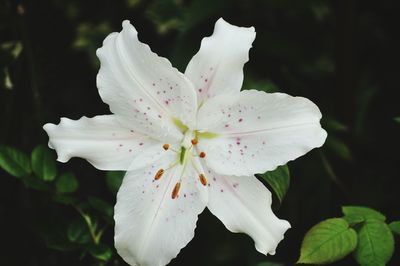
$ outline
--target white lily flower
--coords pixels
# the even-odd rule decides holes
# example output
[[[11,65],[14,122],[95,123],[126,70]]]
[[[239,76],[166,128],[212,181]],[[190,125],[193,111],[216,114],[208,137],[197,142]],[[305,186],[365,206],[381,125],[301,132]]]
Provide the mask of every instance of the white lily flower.
[[[243,79],[243,66],[248,60],[248,53],[255,38],[255,28],[236,27],[220,19],[216,23],[212,36],[204,38],[199,51],[191,60],[184,74],[172,67],[169,61],[152,52],[149,47],[138,40],[136,31],[129,21],[124,21],[122,32],[110,34],[97,52],[102,65],[96,79],[101,99],[109,105],[112,115],[103,115],[90,118],[83,117],[76,121],[65,118],[57,125],[47,123],[44,127],[50,138],[49,146],[57,151],[59,162],[66,162],[72,157],[83,157],[100,170],[126,170],[127,172],[117,196],[115,211],[115,246],[122,258],[131,265],[151,266],[167,265],[193,237],[198,215],[207,207],[231,232],[244,232],[253,238],[257,250],[264,254],[274,254],[277,246],[290,226],[288,222],[277,218],[271,210],[271,193],[253,174],[269,171],[294,159],[323,144],[327,135],[320,125],[321,114],[317,106],[306,98],[294,97],[281,93],[267,93],[253,90],[241,91]]]

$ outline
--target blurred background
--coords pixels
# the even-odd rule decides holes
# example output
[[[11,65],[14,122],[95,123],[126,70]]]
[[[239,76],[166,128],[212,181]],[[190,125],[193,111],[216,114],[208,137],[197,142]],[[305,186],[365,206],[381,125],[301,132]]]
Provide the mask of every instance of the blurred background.
[[[252,240],[243,234],[233,234],[226,230],[220,221],[206,211],[200,216],[194,240],[172,261],[170,265],[210,265],[279,266],[292,265],[297,261],[302,239],[309,228],[323,219],[341,216],[341,205],[360,205],[372,207],[384,213],[389,221],[400,219],[399,181],[400,115],[398,92],[399,61],[398,1],[344,0],[331,1],[283,0],[225,1],[205,0],[123,0],[117,1],[95,0],[52,0],[22,1],[0,0],[0,145],[18,150],[22,162],[34,149],[38,155],[44,153],[54,174],[41,179],[0,169],[0,224],[1,232],[0,265],[126,265],[114,250],[112,210],[122,173],[102,173],[82,159],[72,159],[68,164],[54,163],[55,151],[43,152],[48,139],[41,126],[47,122],[58,123],[61,116],[77,119],[83,115],[90,116],[109,113],[108,107],[102,103],[96,88],[96,76],[99,66],[95,52],[109,33],[121,30],[121,21],[128,18],[139,32],[139,39],[150,45],[153,51],[169,59],[173,65],[183,72],[191,57],[197,52],[202,38],[211,34],[216,20],[220,17],[235,25],[256,27],[257,36],[250,53],[250,60],[245,66],[244,89],[256,89],[270,92],[279,91],[309,98],[319,106],[323,114],[323,126],[330,134],[323,148],[313,151],[288,165],[291,177],[288,192],[282,202],[274,195],[274,210],[279,217],[290,221],[292,226],[279,246],[276,255],[266,257],[256,252]],[[332,265],[357,265],[351,256]],[[398,247],[389,265],[400,265],[400,253]]]

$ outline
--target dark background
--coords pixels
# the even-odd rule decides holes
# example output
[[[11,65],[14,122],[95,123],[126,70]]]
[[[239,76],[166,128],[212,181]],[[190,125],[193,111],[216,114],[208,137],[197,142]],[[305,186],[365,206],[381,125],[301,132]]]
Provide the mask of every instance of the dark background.
[[[15,147],[29,154],[36,145],[47,143],[47,137],[41,126],[48,122],[57,123],[62,116],[77,119],[83,115],[93,116],[110,112],[98,95],[95,80],[99,65],[95,52],[109,32],[121,30],[121,21],[128,18],[138,30],[140,40],[150,45],[153,51],[168,58],[181,72],[198,49],[202,38],[211,34],[216,20],[221,17],[233,24],[243,26],[256,26],[257,37],[250,52],[250,61],[246,64],[244,89],[253,88],[268,91],[280,91],[309,98],[319,106],[323,114],[323,124],[330,135],[324,147],[290,163],[291,183],[287,196],[280,205],[275,198],[274,209],[278,216],[291,222],[292,226],[279,246],[276,255],[265,257],[257,253],[250,238],[244,235],[231,233],[207,211],[200,216],[194,239],[170,265],[246,265],[256,266],[279,265],[293,265],[298,257],[302,238],[308,229],[323,219],[341,216],[341,205],[361,205],[375,208],[386,215],[388,221],[400,219],[399,181],[399,125],[393,118],[400,116],[398,91],[399,87],[399,7],[396,1],[366,1],[343,0],[334,1],[276,0],[233,1],[195,0],[191,1],[167,0],[86,1],[70,0],[7,1],[0,0],[0,42],[19,41],[24,49],[17,58],[10,59],[2,53],[0,60],[0,68],[7,68],[13,87],[8,89],[4,84],[5,74],[1,73],[0,94],[0,143]],[[26,187],[21,181],[0,170],[0,265],[102,265],[78,248],[65,252],[49,247],[49,236],[65,233],[65,225],[79,216],[70,206],[53,202],[51,194]],[[83,200],[87,195],[95,195],[114,205],[115,196],[107,189],[104,172],[98,171],[82,159],[73,159],[67,164],[58,164],[59,172],[73,171],[78,177],[81,186],[75,197]],[[103,238],[104,245],[113,246],[113,232],[111,224]],[[400,254],[398,246],[389,265],[400,265]],[[115,252],[108,265],[125,265]],[[350,257],[333,265],[356,265],[355,261]],[[51,228],[59,231],[44,232]]]

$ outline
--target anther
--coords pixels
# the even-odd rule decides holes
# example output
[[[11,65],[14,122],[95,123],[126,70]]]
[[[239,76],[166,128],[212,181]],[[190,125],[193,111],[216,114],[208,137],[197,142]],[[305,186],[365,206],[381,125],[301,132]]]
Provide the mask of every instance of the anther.
[[[202,184],[202,185],[206,186],[207,184],[207,180],[204,174],[200,174],[199,177],[199,179]]]
[[[175,199],[178,195],[180,189],[181,183],[179,182],[177,182],[173,190],[171,195],[172,199]]]
[[[192,145],[194,145],[198,144],[198,139],[195,138],[191,140]]]
[[[163,147],[163,149],[167,151],[169,148],[169,144],[164,144]]]
[[[204,152],[200,152],[199,157],[202,158],[206,157],[206,153]]]
[[[159,180],[161,178],[165,171],[163,170],[165,169],[159,169],[156,174],[154,178],[154,180]]]

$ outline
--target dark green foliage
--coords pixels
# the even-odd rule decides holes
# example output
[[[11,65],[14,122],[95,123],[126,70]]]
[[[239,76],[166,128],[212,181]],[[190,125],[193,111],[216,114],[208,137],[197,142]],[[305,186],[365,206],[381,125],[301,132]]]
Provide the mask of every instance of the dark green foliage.
[[[6,171],[11,175],[17,177],[23,177],[29,175],[31,171],[31,167],[29,159],[27,155],[15,148],[3,146],[0,146],[0,167],[4,169]]]
[[[79,183],[78,180],[74,174],[70,173],[65,173],[58,177],[58,178],[56,181],[56,188],[57,192],[62,193],[72,193],[76,191],[79,187]]]
[[[122,183],[122,180],[125,174],[125,172],[121,171],[111,171],[106,173],[106,183],[110,191],[114,194],[116,194],[118,190]]]
[[[341,208],[345,217],[328,219],[316,225],[309,230],[305,236],[302,244],[300,257],[298,263],[324,264],[334,262],[343,258],[351,252],[353,252],[354,257],[358,264],[362,266],[373,266],[386,265],[392,257],[394,250],[394,239],[393,235],[399,229],[398,222],[393,222],[390,224],[385,223],[386,217],[378,211],[370,208],[359,206],[346,206]]]
[[[284,166],[280,166],[276,169],[273,171],[267,172],[259,176],[267,182],[272,189],[279,200],[281,202],[282,202],[284,198],[289,187],[290,181],[290,175],[288,167],[285,164]]]
[[[200,216],[193,240],[170,265],[217,266],[291,266],[298,258],[301,240],[310,228],[327,217],[338,217],[339,205],[373,206],[383,213],[362,207],[343,207],[343,219],[348,223],[347,234],[357,233],[357,247],[353,254],[331,264],[341,266],[361,264],[369,265],[365,258],[378,265],[400,265],[398,244],[391,257],[392,242],[388,227],[399,241],[399,203],[398,196],[400,132],[400,113],[398,101],[398,59],[400,54],[398,38],[398,2],[391,0],[382,2],[342,0],[336,1],[321,1],[253,0],[249,1],[177,0],[64,1],[60,0],[26,1],[0,0],[0,225],[3,243],[0,255],[0,265],[18,266],[23,265],[105,265],[109,266],[126,265],[113,249],[113,208],[124,172],[100,172],[82,159],[71,159],[67,165],[55,162],[55,152],[46,147],[48,139],[42,127],[47,122],[58,123],[61,116],[77,119],[83,115],[109,114],[109,108],[101,101],[96,88],[96,76],[99,65],[95,52],[109,33],[120,30],[122,19],[130,19],[139,32],[139,39],[148,44],[154,52],[169,59],[173,65],[183,72],[190,58],[197,52],[202,38],[211,34],[215,21],[220,17],[239,26],[255,26],[257,36],[249,55],[250,60],[244,67],[244,89],[255,89],[270,92],[282,92],[309,98],[317,104],[323,115],[322,123],[329,136],[326,145],[290,163],[290,177],[285,166],[259,176],[274,194],[274,211],[278,217],[289,221],[293,225],[278,247],[275,256],[264,256],[257,253],[251,240],[240,234],[231,234],[207,211]],[[350,249],[317,255],[322,263],[338,259]],[[354,237],[342,247],[352,247]],[[367,245],[369,239],[374,240],[378,246]],[[380,253],[370,252],[375,247]]]
[[[317,224],[308,231],[302,243],[301,254],[298,263],[309,264],[324,264],[331,263],[343,258],[351,252],[354,251],[357,245],[357,235],[354,229],[350,228],[346,220],[339,218],[331,218]]]
[[[358,231],[358,241],[359,243],[355,252],[354,256],[359,265],[364,266],[374,266],[385,265],[389,261],[393,254],[394,250],[394,241],[393,236],[387,224],[381,221],[372,219],[364,222],[361,227]]]
[[[45,181],[53,181],[57,175],[57,171],[54,154],[50,149],[42,145],[40,145],[35,148],[32,152],[31,159],[32,169],[35,175]]]

